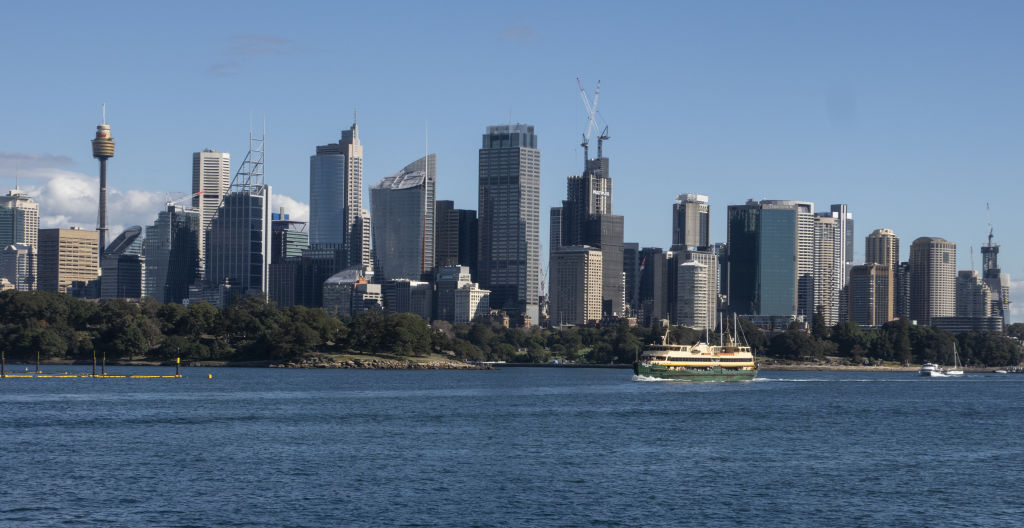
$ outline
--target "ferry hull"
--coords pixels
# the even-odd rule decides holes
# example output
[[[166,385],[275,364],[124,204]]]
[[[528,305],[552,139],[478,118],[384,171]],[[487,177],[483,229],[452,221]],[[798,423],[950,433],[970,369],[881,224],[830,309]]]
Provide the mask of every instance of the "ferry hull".
[[[638,376],[677,381],[749,381],[756,377],[758,370],[740,370],[724,369],[718,366],[714,367],[709,370],[691,370],[687,369],[677,370],[671,370],[661,365],[652,365],[634,362],[634,373]]]

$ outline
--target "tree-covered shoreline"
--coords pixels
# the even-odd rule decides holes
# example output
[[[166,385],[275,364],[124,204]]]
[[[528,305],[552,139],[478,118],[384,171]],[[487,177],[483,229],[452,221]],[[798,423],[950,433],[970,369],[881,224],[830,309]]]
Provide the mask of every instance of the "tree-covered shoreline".
[[[318,308],[295,307],[279,308],[255,298],[243,298],[223,310],[204,303],[190,305],[162,304],[147,298],[136,304],[118,300],[91,302],[56,293],[7,291],[0,293],[0,345],[8,361],[55,360],[91,361],[94,352],[110,361],[137,360],[167,361],[179,357],[184,361],[273,362],[299,361],[320,355],[364,355],[386,357],[423,357],[440,353],[464,361],[499,361],[543,364],[554,360],[599,364],[631,362],[647,343],[658,341],[665,331],[660,327],[630,327],[623,321],[602,327],[509,329],[491,321],[457,325],[438,321],[432,326],[415,314],[367,312],[341,320]],[[880,361],[908,364],[929,361],[951,363],[952,342],[956,339],[961,361],[970,366],[1016,365],[1022,361],[1019,342],[1001,333],[968,333],[957,335],[927,327],[911,325],[905,320],[891,322],[876,330],[862,330],[853,322],[828,328],[816,323],[809,334],[794,325],[770,338],[747,321],[740,319],[740,331],[758,355],[781,360],[818,361],[835,356],[851,364]],[[680,327],[671,327],[671,342],[692,343],[704,339],[703,333]],[[1018,339],[1024,337],[1024,323],[1011,325],[1006,333]]]

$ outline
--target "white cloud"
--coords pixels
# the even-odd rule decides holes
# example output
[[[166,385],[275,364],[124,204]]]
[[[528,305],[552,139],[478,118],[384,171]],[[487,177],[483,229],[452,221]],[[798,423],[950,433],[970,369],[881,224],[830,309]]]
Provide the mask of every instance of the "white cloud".
[[[272,212],[279,212],[283,206],[284,212],[289,215],[291,220],[308,222],[309,216],[309,205],[294,199],[286,195],[276,193],[272,193],[271,198]]]
[[[92,230],[97,226],[99,186],[98,178],[60,169],[35,169],[33,176],[37,180],[21,187],[39,203],[41,228],[49,228],[77,226]],[[163,193],[138,190],[122,191],[108,186],[107,203],[109,236],[111,240],[128,226],[151,224],[164,206],[165,200]]]

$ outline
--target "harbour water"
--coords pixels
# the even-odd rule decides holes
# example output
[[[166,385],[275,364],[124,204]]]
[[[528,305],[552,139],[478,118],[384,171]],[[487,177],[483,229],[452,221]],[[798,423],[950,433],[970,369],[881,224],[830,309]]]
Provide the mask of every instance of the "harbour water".
[[[1024,375],[968,374],[960,378],[927,379],[913,373],[765,372],[754,382],[695,384],[633,381],[630,370],[611,369],[506,368],[493,371],[385,371],[260,369],[187,369],[179,380],[85,379],[0,380],[0,526],[808,526],[1009,526],[1024,523]],[[110,368],[114,373],[151,372],[155,369]]]

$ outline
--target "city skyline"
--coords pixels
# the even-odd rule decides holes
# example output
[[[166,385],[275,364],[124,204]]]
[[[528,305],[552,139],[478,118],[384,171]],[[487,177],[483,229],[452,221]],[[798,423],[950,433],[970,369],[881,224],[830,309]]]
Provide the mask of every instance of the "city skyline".
[[[10,189],[19,185],[40,202],[41,227],[96,226],[95,161],[85,143],[100,118],[100,103],[109,102],[107,119],[118,141],[118,156],[108,162],[111,237],[130,225],[151,225],[162,208],[165,191],[187,194],[190,154],[208,147],[244,154],[244,141],[250,113],[268,122],[267,184],[275,186],[275,211],[282,206],[297,219],[308,205],[308,153],[349,125],[353,107],[360,110],[361,135],[366,145],[366,181],[378,181],[403,162],[421,156],[420,142],[428,124],[431,149],[443,157],[436,198],[454,200],[457,208],[475,209],[476,150],[480,128],[505,121],[529,123],[545,138],[541,173],[541,212],[558,205],[564,193],[564,177],[578,173],[583,157],[578,135],[586,125],[574,79],[579,74],[587,86],[602,78],[601,118],[611,127],[608,155],[616,160],[616,213],[625,216],[625,241],[667,248],[671,242],[671,197],[687,191],[709,195],[711,205],[711,242],[725,241],[726,207],[750,198],[849,204],[856,226],[853,263],[864,262],[862,241],[873,229],[891,228],[901,240],[901,255],[909,255],[909,242],[924,235],[944,238],[958,244],[960,269],[981,269],[980,247],[988,234],[984,206],[988,202],[1004,271],[1024,278],[1024,251],[1011,230],[1022,222],[1011,193],[1023,137],[1016,127],[1022,107],[1013,96],[1023,81],[998,64],[1013,58],[1019,36],[1009,26],[1011,6],[979,13],[966,7],[906,4],[885,9],[823,7],[807,12],[793,7],[746,5],[740,10],[706,6],[665,7],[686,21],[685,30],[640,38],[619,51],[568,60],[578,54],[558,30],[569,23],[562,8],[545,8],[549,22],[496,11],[476,29],[462,27],[465,18],[448,22],[449,38],[403,58],[387,48],[375,57],[388,69],[427,68],[415,62],[430,54],[446,53],[468,40],[491,43],[507,56],[509,64],[483,65],[470,83],[447,67],[430,74],[431,87],[408,93],[391,88],[392,76],[363,59],[353,59],[358,79],[330,98],[334,106],[327,112],[313,99],[324,96],[324,88],[301,85],[282,90],[278,83],[244,92],[236,82],[248,67],[293,74],[295,68],[321,59],[329,39],[300,31],[293,16],[268,17],[248,34],[219,31],[188,45],[181,61],[136,62],[137,52],[165,57],[177,48],[168,39],[180,14],[161,13],[168,21],[154,25],[152,36],[141,37],[120,23],[103,37],[111,49],[114,68],[96,72],[76,67],[72,43],[92,17],[74,6],[54,22],[60,30],[43,43],[30,26],[16,27],[5,24],[3,42],[37,47],[36,58],[52,59],[54,72],[45,72],[17,57],[0,58],[7,71],[24,72],[30,81],[11,88],[4,106],[11,128],[0,133],[0,175]],[[506,67],[520,67],[546,53],[549,57],[526,79],[494,85]],[[649,30],[663,27],[646,11],[622,16]],[[453,52],[445,66],[459,60],[483,60],[475,51]],[[171,89],[202,78],[204,89],[186,87],[176,91],[149,87],[165,82]],[[540,240],[546,243],[540,262],[547,264],[547,215],[542,213]],[[584,16],[606,30],[616,17]],[[684,53],[678,58],[657,48],[706,51]],[[610,39],[623,43],[635,33],[625,30]],[[869,43],[857,29],[873,28],[875,37]],[[322,72],[316,81],[334,79],[343,72]],[[660,59],[672,58],[669,68],[651,68]],[[355,28],[370,46],[381,41]],[[30,21],[34,7],[17,6]],[[54,83],[57,75],[71,76],[72,83]],[[780,23],[758,25],[759,16]],[[401,28],[414,25],[405,19],[396,22]],[[364,11],[370,20],[384,15]],[[1011,306],[1018,321],[1021,307]]]

